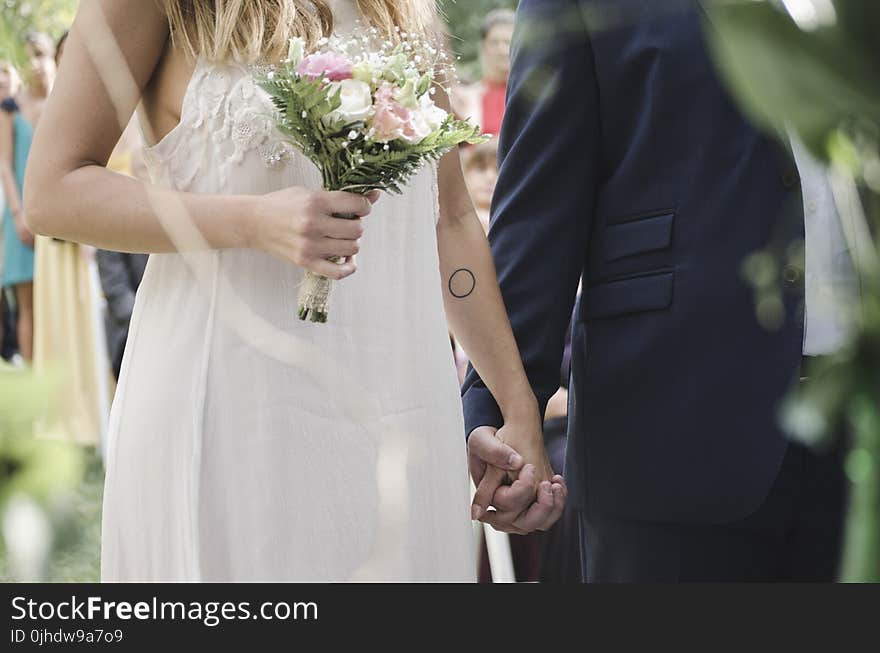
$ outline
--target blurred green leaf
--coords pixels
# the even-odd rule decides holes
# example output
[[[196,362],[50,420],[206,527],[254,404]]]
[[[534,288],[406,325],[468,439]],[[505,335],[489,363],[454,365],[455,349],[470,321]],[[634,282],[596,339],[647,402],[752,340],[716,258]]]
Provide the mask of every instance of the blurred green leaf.
[[[839,17],[847,19],[810,31],[801,30],[788,13],[774,3],[750,1],[744,2],[706,3],[711,26],[707,31],[711,47],[720,68],[748,112],[758,123],[778,132],[788,125],[794,128],[812,151],[823,158],[827,157],[827,145],[830,135],[840,127],[856,120],[867,120],[880,125],[880,67],[876,66],[877,35],[880,31],[880,3],[866,3],[859,0],[836,0]]]
[[[23,492],[48,506],[60,495],[74,487],[81,477],[83,460],[81,447],[71,444],[35,439],[32,435],[32,426],[35,420],[46,413],[50,393],[56,391],[58,380],[56,374],[38,378],[28,371],[14,369],[0,362],[0,508],[13,493]]]
[[[856,182],[863,181],[862,207],[856,208],[859,198],[837,198],[844,225],[861,219],[862,209],[875,235],[880,227],[880,42],[880,3],[857,0],[833,0],[834,12],[810,22],[808,11],[798,15],[799,25],[780,2],[748,0],[705,0],[708,40],[722,76],[755,123],[779,134],[792,129],[818,157],[834,163],[838,176],[846,170]],[[852,440],[846,468],[850,483],[843,580],[880,582],[880,279],[872,266],[860,266],[862,294],[857,329],[849,345],[836,354],[815,359],[806,369],[807,378],[782,406],[782,424],[793,436],[809,446],[819,448],[833,444],[829,439],[846,431]],[[745,270],[758,287],[769,278],[770,263],[755,255]],[[817,8],[806,0],[803,9]],[[863,246],[878,248],[876,241]],[[758,310],[763,295],[758,293]]]
[[[0,0],[0,59],[8,59],[18,66],[23,66],[26,60],[23,45],[23,38],[27,32],[33,30],[46,32],[54,39],[59,38],[64,31],[69,28],[73,20],[79,0]]]

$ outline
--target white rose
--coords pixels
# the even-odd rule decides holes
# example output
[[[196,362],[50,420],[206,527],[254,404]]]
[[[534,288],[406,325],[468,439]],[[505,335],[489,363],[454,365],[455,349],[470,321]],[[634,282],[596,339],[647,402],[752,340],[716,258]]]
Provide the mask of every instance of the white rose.
[[[341,102],[340,107],[325,117],[325,123],[341,120],[347,124],[364,121],[370,116],[373,110],[373,101],[371,85],[355,79],[348,79],[333,84],[334,89],[330,93],[337,93]]]
[[[437,106],[429,96],[426,94],[419,99],[419,107],[413,113],[412,123],[416,135],[409,141],[417,144],[439,129],[448,116],[447,112]]]
[[[412,115],[411,125],[414,133],[409,136],[404,136],[404,140],[405,140],[413,144],[419,144],[433,132],[423,114],[416,110]]]
[[[420,110],[426,115],[426,119],[432,130],[435,131],[439,129],[450,115],[445,110],[435,104],[427,92],[420,98]]]
[[[304,39],[297,37],[290,39],[289,44],[288,59],[294,68],[298,66],[302,61],[305,55],[305,47],[306,45]]]

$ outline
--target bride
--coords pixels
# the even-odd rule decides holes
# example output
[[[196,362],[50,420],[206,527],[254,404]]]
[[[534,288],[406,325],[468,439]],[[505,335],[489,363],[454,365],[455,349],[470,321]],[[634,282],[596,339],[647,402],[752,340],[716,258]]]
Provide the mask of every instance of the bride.
[[[282,58],[293,35],[309,39],[352,31],[361,20],[393,39],[401,32],[429,33],[437,17],[431,0],[83,0],[67,46],[64,63],[35,140],[26,185],[26,217],[35,232],[115,250],[152,253],[138,296],[111,420],[103,519],[102,579],[114,581],[472,581],[475,571],[462,414],[446,319],[497,400],[507,421],[496,437],[520,453],[510,468],[530,477],[545,529],[558,517],[567,492],[561,477],[554,476],[543,450],[540,417],[504,310],[487,242],[466,191],[456,152],[420,174],[400,197],[323,192],[318,170],[279,139],[252,76],[255,66]],[[111,151],[136,107],[145,135],[150,184],[120,176],[104,169]],[[329,324],[310,324],[297,320],[297,293],[306,269],[338,280]],[[346,212],[361,216],[351,221],[331,217]]]

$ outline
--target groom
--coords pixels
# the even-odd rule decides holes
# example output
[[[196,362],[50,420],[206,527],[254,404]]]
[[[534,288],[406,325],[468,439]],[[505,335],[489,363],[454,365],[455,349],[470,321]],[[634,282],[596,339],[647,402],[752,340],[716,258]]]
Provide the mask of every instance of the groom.
[[[823,170],[792,142],[793,151],[758,132],[741,114],[714,72],[704,41],[704,16],[697,3],[674,0],[521,0],[490,238],[505,301],[532,387],[542,408],[556,391],[564,340],[581,278],[583,291],[575,311],[568,453],[565,474],[574,508],[579,512],[582,564],[586,581],[640,581],[833,580],[839,556],[844,487],[838,456],[821,456],[786,440],[776,423],[780,402],[800,377],[803,356],[829,354],[844,338],[838,314],[821,301],[823,289],[857,288]],[[462,392],[472,457],[484,450],[503,420],[482,380],[471,370]],[[781,258],[781,301],[759,304],[742,271],[749,256],[764,249]],[[523,507],[506,493],[486,518],[504,530]]]

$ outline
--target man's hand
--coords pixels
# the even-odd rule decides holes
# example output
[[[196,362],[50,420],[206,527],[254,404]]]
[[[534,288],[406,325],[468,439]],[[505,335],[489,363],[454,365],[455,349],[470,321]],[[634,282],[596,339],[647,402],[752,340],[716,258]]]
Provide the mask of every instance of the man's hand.
[[[533,531],[549,529],[561,516],[567,497],[567,490],[563,477],[553,474],[543,450],[539,458],[540,472],[533,463],[523,465],[524,461],[515,449],[504,443],[500,437],[503,433],[491,427],[480,427],[473,431],[468,439],[469,463],[472,477],[478,485],[472,507],[472,517],[489,524],[499,531],[518,534],[526,534]],[[508,485],[511,472],[516,478]],[[490,505],[495,507],[496,511],[489,511]]]

